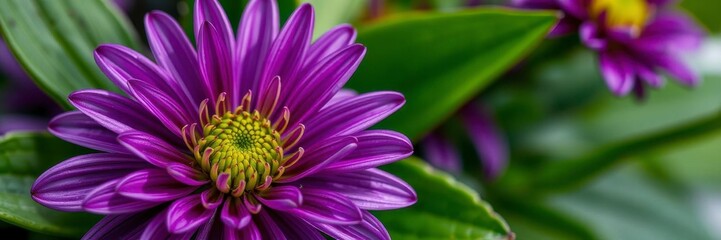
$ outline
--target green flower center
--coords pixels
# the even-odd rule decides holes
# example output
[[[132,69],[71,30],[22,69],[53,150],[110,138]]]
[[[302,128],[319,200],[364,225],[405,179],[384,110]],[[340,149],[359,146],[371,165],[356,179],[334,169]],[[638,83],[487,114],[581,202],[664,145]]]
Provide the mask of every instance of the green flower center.
[[[237,110],[233,112],[227,111],[221,116],[215,115],[203,128],[203,138],[199,140],[196,154],[196,160],[203,170],[208,173],[214,182],[225,181],[218,184],[220,190],[227,193],[233,191],[238,195],[262,185],[277,172],[282,160],[282,150],[280,146],[281,138],[280,133],[274,130],[269,120],[262,117],[259,112],[250,113],[246,111]]]

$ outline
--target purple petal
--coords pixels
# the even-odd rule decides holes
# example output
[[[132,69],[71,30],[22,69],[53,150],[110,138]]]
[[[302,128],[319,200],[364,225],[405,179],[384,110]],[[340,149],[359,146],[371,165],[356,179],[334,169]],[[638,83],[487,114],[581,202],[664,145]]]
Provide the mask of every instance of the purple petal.
[[[367,211],[362,211],[363,216],[363,220],[360,224],[350,225],[335,225],[319,223],[311,223],[317,228],[335,239],[376,239],[389,240],[391,239],[389,234],[381,222],[370,213]]]
[[[224,199],[225,199],[223,193],[218,190],[219,189],[214,188],[210,188],[203,191],[200,196],[201,196],[201,202],[203,206],[207,209],[216,209],[222,204]]]
[[[360,209],[354,203],[344,196],[333,191],[317,189],[310,189],[302,188],[303,198],[303,203],[300,207],[292,209],[288,212],[306,221],[338,225],[348,225],[357,224],[362,221],[362,214]]]
[[[274,227],[272,236],[265,236],[274,239],[320,239],[318,240],[326,239],[312,225],[292,215],[279,212],[264,211],[259,214],[260,219],[264,220],[264,222],[272,222]]]
[[[323,109],[324,109],[330,106],[347,100],[358,95],[356,91],[348,89],[341,89],[327,102]]]
[[[189,186],[177,181],[167,173],[165,169],[153,168],[139,170],[124,177],[116,186],[116,192],[125,197],[141,200],[155,202],[164,202],[176,199],[188,195],[197,189],[197,187]]]
[[[129,131],[118,136],[118,141],[128,149],[151,164],[163,168],[167,167],[173,163],[186,164],[193,161],[189,156],[185,155],[177,149],[154,136],[143,132],[135,131]]]
[[[48,123],[46,119],[42,119],[37,117],[30,116],[18,115],[3,114],[0,118],[0,136],[1,136],[9,132],[22,131],[42,131],[47,128]]]
[[[228,44],[223,40],[220,32],[209,22],[206,22],[201,25],[198,35],[198,57],[201,73],[210,99],[215,99],[220,93],[225,92],[231,96],[235,96],[240,94],[233,88],[232,58],[231,51]]]
[[[247,226],[240,230],[236,230],[233,228],[225,227],[224,236],[226,239],[249,240],[275,239],[284,239],[282,238],[273,238],[269,236],[265,236],[259,228],[264,227],[273,226],[274,223],[269,223],[264,225],[260,225],[253,221],[251,221]]]
[[[300,122],[317,113],[341,88],[348,80],[356,70],[365,54],[366,48],[359,44],[355,44],[346,48],[323,60],[323,62],[315,65],[305,76],[302,76],[298,86],[308,90],[302,91],[292,90],[289,94],[285,106],[292,109],[294,116],[299,116],[291,121],[290,125]]]
[[[175,102],[179,103],[188,114],[192,114],[197,113],[197,110],[179,86],[177,82],[171,81],[168,75],[154,63],[142,55],[129,48],[120,45],[110,44],[106,44],[98,47],[95,51],[95,58],[97,63],[100,68],[113,82],[127,93],[131,93],[128,84],[128,80],[135,79],[144,82],[156,88],[168,91],[163,93]]]
[[[127,155],[110,153],[99,153],[79,156],[66,160],[44,172],[34,183],[31,190],[32,196],[34,200],[50,208],[63,211],[82,211],[81,205],[86,196],[99,185],[109,181],[123,177],[125,175],[134,171],[152,166],[135,157]]]
[[[350,24],[341,24],[329,30],[315,41],[310,47],[304,61],[304,69],[306,69],[321,62],[324,58],[334,54],[339,51],[354,43],[356,38],[356,31]]]
[[[235,83],[234,89],[238,89],[239,94],[232,96],[234,105],[235,106],[239,104],[243,94],[249,90],[258,93],[258,86],[262,72],[265,66],[264,64],[258,64],[266,61],[266,57],[271,47],[272,41],[277,37],[279,26],[279,22],[278,9],[275,1],[264,1],[250,1],[246,7],[243,14],[242,21],[240,22],[237,37],[237,62],[235,66],[239,68],[235,77],[234,83]]]
[[[222,208],[221,213],[221,219],[226,227],[235,229],[237,230],[242,229],[248,225],[252,220],[251,214],[245,206],[243,205],[242,200],[234,198],[228,198],[225,202]]]
[[[446,137],[442,136],[440,132],[433,132],[422,140],[421,144],[424,151],[424,158],[432,165],[445,171],[453,173],[460,173],[462,161],[460,157],[460,154],[454,145]]]
[[[314,14],[312,7],[308,4],[301,4],[289,18],[268,53],[268,57],[264,63],[265,68],[258,83],[258,90],[266,89],[271,80],[278,75],[284,85],[283,94],[280,96],[286,96],[291,91],[297,90],[296,76],[303,64],[303,58],[309,46],[311,39],[313,30]],[[259,99],[265,99],[261,95]]]
[[[147,220],[151,218],[158,212],[154,210],[149,210],[136,213],[106,216],[92,227],[82,238],[83,240],[102,239],[138,239],[150,222]]]
[[[176,234],[180,233],[184,233],[195,229],[210,219],[216,209],[207,209],[203,206],[200,198],[200,194],[194,194],[177,200],[171,204],[168,210],[167,220],[169,232]]]
[[[511,0],[511,4],[515,7],[534,9],[559,9],[560,7],[558,0]]]
[[[153,54],[159,65],[172,75],[182,88],[187,97],[191,100],[191,104],[197,104],[207,97],[203,89],[200,72],[198,66],[197,55],[195,50],[178,24],[171,16],[159,11],[154,11],[146,15],[145,20],[145,24],[148,35],[148,41]]]
[[[322,171],[327,172],[353,171],[366,169],[388,164],[408,157],[413,153],[413,146],[409,139],[404,135],[397,132],[385,130],[368,130],[355,135],[358,140],[356,149],[347,156],[338,161],[332,163]]]
[[[120,180],[117,180],[113,180],[99,186],[89,193],[87,195],[82,204],[83,210],[93,213],[106,215],[113,214],[120,214],[136,212],[149,209],[162,203],[140,200],[125,197],[119,194],[115,191],[117,184]]]
[[[599,32],[601,31],[595,23],[591,22],[586,22],[581,25],[579,32],[580,37],[583,43],[589,48],[595,50],[602,50],[606,48],[608,44],[606,40],[600,37],[601,33]]]
[[[287,185],[288,186],[276,186],[258,195],[257,199],[264,205],[277,210],[286,211],[297,207],[303,204],[303,197],[300,190],[296,187]]]
[[[588,18],[588,10],[590,6],[590,2],[586,0],[557,0],[559,5],[560,9],[564,11],[564,13],[569,14],[577,19],[584,19]]]
[[[223,8],[217,0],[199,0],[195,1],[194,12],[194,31],[196,39],[200,39],[200,33],[201,27],[206,21],[216,28],[220,38],[219,40],[225,45],[224,48],[228,50],[233,49],[234,45],[233,32],[230,24]]]
[[[264,238],[271,239],[287,239],[282,229],[278,225],[273,217],[270,216],[271,212],[267,210],[263,210],[258,213],[255,218],[255,222],[258,226],[260,232]]]
[[[306,122],[307,130],[300,142],[305,143],[313,142],[335,136],[340,136],[352,134],[364,130],[382,120],[400,108],[406,101],[401,93],[380,91],[360,95],[346,100],[344,102],[329,106],[321,111]]]
[[[358,140],[354,137],[347,136],[345,137],[339,137],[328,139],[311,146],[306,150],[306,154],[292,166],[287,169],[282,177],[278,182],[292,182],[320,171],[329,164],[342,158],[353,152],[356,149]]]
[[[119,133],[132,130],[138,130],[153,133],[160,132],[156,129],[162,129],[162,125],[147,111],[140,105],[133,101],[114,93],[102,90],[81,90],[73,93],[69,96],[70,103],[91,118],[104,127],[114,132]]]
[[[657,54],[646,59],[653,62],[656,65],[665,70],[672,76],[680,82],[688,86],[696,86],[699,82],[699,78],[697,74],[687,66],[678,59],[672,56],[665,54]]]
[[[100,125],[92,119],[81,112],[77,111],[70,111],[57,116],[51,120],[48,126],[48,130],[54,135],[62,139],[75,144],[92,149],[105,152],[120,153],[129,153],[116,139],[118,134]]]
[[[562,19],[558,21],[558,22],[551,31],[548,36],[551,37],[557,37],[562,36],[576,32],[579,30],[579,21],[574,19],[562,18]]]
[[[650,48],[665,51],[677,52],[694,50],[698,48],[703,40],[705,33],[691,18],[678,12],[662,11],[646,26],[640,36],[634,44],[633,48]]]
[[[628,94],[633,87],[634,79],[633,73],[628,70],[624,63],[625,61],[617,53],[607,52],[601,52],[599,55],[600,68],[608,86],[615,95],[622,96]]]
[[[166,168],[168,174],[176,180],[190,186],[200,186],[206,184],[210,181],[206,174],[196,169],[185,164],[175,163],[169,163]]]
[[[323,189],[339,193],[343,195],[349,199],[361,209],[372,210],[385,210],[402,208],[412,205],[417,201],[417,197],[411,186],[393,175],[377,169],[368,169],[362,171],[343,173],[332,175],[320,175],[304,179],[302,182],[304,188]]]
[[[467,130],[477,152],[481,159],[485,175],[487,179],[494,179],[500,175],[507,164],[508,160],[508,147],[505,139],[490,115],[474,104],[469,104],[460,111],[461,118]]]
[[[171,132],[178,136],[181,136],[180,129],[184,126],[193,123],[195,123],[198,115],[184,110],[182,106],[178,103],[170,96],[166,94],[161,90],[145,82],[136,80],[129,80],[128,83],[130,87],[131,93],[141,105],[150,112]]]
[[[167,214],[167,207],[166,209],[152,217],[147,226],[144,230],[140,239],[146,240],[161,239],[166,239],[173,235],[167,230],[166,218]]]

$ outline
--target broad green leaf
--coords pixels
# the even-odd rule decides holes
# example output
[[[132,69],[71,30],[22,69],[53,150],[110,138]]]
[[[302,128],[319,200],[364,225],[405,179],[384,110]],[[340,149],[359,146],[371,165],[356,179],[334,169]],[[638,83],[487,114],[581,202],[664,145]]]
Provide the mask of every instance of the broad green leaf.
[[[66,97],[73,91],[88,88],[117,89],[97,68],[93,58],[93,51],[100,43],[117,43],[137,49],[139,45],[135,33],[131,30],[129,22],[119,14],[117,10],[104,0],[10,0],[4,1],[0,11],[0,29],[3,37],[16,57],[36,83],[55,100],[64,106],[69,107]]]
[[[721,8],[721,1],[695,0],[684,0],[680,2],[681,7],[686,10],[694,17],[700,21],[709,31],[719,33],[717,32],[721,32],[721,17],[718,13]]]
[[[367,0],[335,0],[331,1],[325,0],[301,0],[301,2],[306,2],[311,4],[315,10],[315,15],[314,38],[317,38],[336,25],[344,23],[351,23],[361,15],[367,6]]]
[[[379,124],[379,127],[398,130],[408,136],[413,140],[417,140],[446,119],[464,104],[477,94],[495,78],[509,69],[544,38],[549,29],[556,21],[555,15],[550,12],[515,11],[504,9],[478,9],[452,13],[439,13],[396,15],[359,30],[358,41],[367,46],[368,52],[363,62],[347,86],[360,92],[383,90],[391,90],[403,93],[408,101],[402,109]]]
[[[79,213],[67,213],[51,210],[33,201],[30,195],[30,189],[36,177],[51,166],[68,158],[88,151],[56,138],[46,133],[10,133],[0,140],[0,220],[34,231],[52,235],[71,237],[79,237],[89,229],[100,217]]]
[[[410,184],[415,190],[418,196],[418,202],[411,207],[390,211],[379,211],[374,213],[384,224],[393,239],[507,239],[511,233],[503,219],[495,213],[487,203],[483,202],[475,192],[461,183],[457,182],[444,173],[435,170],[415,157],[400,162],[383,167],[383,169],[401,178]]]

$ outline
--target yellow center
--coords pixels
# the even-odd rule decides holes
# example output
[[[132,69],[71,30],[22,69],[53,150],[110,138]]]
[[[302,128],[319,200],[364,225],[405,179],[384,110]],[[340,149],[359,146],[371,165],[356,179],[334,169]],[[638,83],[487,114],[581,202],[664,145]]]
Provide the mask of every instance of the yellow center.
[[[638,34],[642,30],[651,14],[651,8],[646,0],[593,0],[589,10],[592,17],[598,19],[602,13],[605,13],[605,23],[611,27],[621,27],[630,28],[634,33]]]
[[[238,110],[234,112],[227,112],[220,116],[215,116],[203,128],[204,137],[198,141],[198,150],[195,154],[196,160],[204,171],[208,173],[213,181],[218,181],[220,175],[224,173],[228,176],[227,182],[228,190],[238,189],[237,194],[241,194],[242,189],[247,191],[263,184],[268,176],[272,176],[277,172],[282,160],[282,155],[279,145],[281,138],[279,133],[272,128],[270,121],[264,118],[256,111],[252,113]],[[206,153],[210,148],[212,152]]]

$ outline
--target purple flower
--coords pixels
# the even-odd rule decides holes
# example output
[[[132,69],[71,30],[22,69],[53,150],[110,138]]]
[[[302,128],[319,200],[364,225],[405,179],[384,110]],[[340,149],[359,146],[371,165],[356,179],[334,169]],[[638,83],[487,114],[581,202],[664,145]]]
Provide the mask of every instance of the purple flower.
[[[682,84],[689,86],[698,85],[698,76],[681,61],[679,54],[696,48],[702,40],[704,33],[689,17],[669,9],[671,0],[513,0],[514,4],[519,7],[539,9],[557,9],[563,12],[563,18],[553,30],[550,36],[556,36],[573,32],[578,32],[583,43],[589,48],[598,52],[600,68],[608,86],[613,93],[620,96],[626,95],[632,91],[639,97],[644,97],[646,84],[659,89],[665,83],[659,71],[663,70],[675,78]]]
[[[311,44],[314,13],[310,5],[301,5],[280,29],[276,2],[268,0],[249,1],[235,37],[220,5],[214,0],[198,0],[195,5],[194,27],[197,41],[197,53],[174,19],[161,12],[151,12],[145,20],[150,46],[157,63],[128,48],[116,45],[102,45],[95,50],[96,61],[103,72],[130,97],[101,90],[81,90],[70,95],[69,100],[79,110],[56,116],[48,130],[62,139],[103,152],[71,158],[48,170],[37,179],[32,189],[32,197],[44,206],[63,211],[81,211],[108,215],[85,235],[84,239],[157,239],[174,238],[223,239],[324,239],[323,233],[339,239],[388,239],[389,235],[382,224],[367,210],[384,210],[406,207],[416,202],[416,194],[407,183],[375,167],[408,157],[413,151],[411,143],[404,135],[389,130],[365,130],[401,107],[405,101],[403,95],[393,92],[377,92],[353,95],[340,90],[359,64],[366,49],[355,42],[355,30],[347,25],[337,26]]]
[[[458,114],[474,146],[483,167],[483,172],[486,179],[491,180],[495,179],[502,173],[506,166],[508,161],[508,147],[503,136],[489,113],[475,104],[470,103],[458,112]],[[462,169],[462,160],[455,144],[440,131],[436,130],[424,139],[421,144],[424,151],[424,156],[427,161],[433,165],[439,168],[452,173],[460,173]]]

